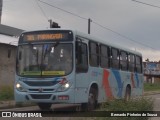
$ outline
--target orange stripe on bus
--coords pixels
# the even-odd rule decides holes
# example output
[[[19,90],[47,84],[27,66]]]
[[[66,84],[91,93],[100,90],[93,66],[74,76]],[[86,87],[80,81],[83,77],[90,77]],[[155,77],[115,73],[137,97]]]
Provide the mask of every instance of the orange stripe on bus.
[[[109,83],[109,79],[108,81],[109,75],[110,73],[106,70],[104,70],[103,75],[103,80],[102,85],[105,90],[106,96],[110,99],[114,98],[113,97],[111,89]]]
[[[135,74],[131,73],[131,77],[132,87],[135,88],[136,87],[135,84],[134,79],[134,75]]]

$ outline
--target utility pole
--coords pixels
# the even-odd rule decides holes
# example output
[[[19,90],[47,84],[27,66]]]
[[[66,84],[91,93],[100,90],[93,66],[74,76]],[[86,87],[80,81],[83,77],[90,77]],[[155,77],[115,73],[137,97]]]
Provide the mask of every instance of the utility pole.
[[[88,22],[88,34],[90,34],[91,23],[92,21],[89,17]]]
[[[49,19],[48,21],[50,25],[50,28],[52,28],[52,19]]]

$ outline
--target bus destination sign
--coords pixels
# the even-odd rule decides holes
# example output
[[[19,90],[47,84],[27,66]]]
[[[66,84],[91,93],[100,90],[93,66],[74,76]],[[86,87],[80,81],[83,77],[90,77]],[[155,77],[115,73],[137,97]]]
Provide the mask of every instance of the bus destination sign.
[[[73,39],[73,33],[71,31],[67,30],[65,31],[40,31],[28,32],[24,33],[20,36],[20,40],[19,43],[30,42],[37,42],[52,41],[72,41]]]
[[[27,41],[39,41],[52,40],[57,40],[66,39],[67,38],[67,34],[65,33],[61,34],[63,33],[50,33],[44,34],[45,33],[41,34],[32,34],[24,35],[24,39]]]

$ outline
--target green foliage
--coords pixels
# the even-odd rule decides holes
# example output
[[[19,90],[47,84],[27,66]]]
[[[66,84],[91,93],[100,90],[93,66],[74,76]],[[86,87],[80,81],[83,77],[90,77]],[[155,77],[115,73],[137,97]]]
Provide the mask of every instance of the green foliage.
[[[133,99],[129,101],[126,102],[125,100],[113,100],[103,104],[101,109],[103,110],[110,111],[148,111],[146,110],[151,111],[153,108],[153,101],[149,98],[136,98],[138,99]]]
[[[153,84],[151,83],[144,83],[144,91],[155,91],[160,90],[160,83]]]
[[[10,86],[1,86],[0,89],[0,100],[13,100],[14,96],[13,88]]]
[[[134,112],[134,110],[136,114],[137,111],[141,112],[148,111],[152,111],[153,109],[153,100],[149,98],[137,98],[126,102],[127,101],[121,100],[113,100],[103,104],[101,108],[101,111],[115,111],[115,112],[119,111],[130,112]],[[101,118],[101,120],[120,120],[118,119],[125,120],[148,120],[148,117],[108,117],[104,118]],[[96,119],[99,120],[99,118]]]

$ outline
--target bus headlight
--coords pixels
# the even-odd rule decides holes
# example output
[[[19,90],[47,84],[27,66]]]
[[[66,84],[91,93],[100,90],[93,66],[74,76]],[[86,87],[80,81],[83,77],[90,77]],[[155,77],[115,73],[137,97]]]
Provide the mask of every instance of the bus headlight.
[[[15,87],[18,91],[22,92],[26,92],[26,91],[23,86],[19,83],[16,83]]]
[[[61,86],[56,90],[59,92],[65,91],[71,87],[71,83],[67,81],[63,82],[65,81],[59,83]]]
[[[67,82],[64,87],[67,88],[71,87],[70,86],[69,82],[68,84]]]

